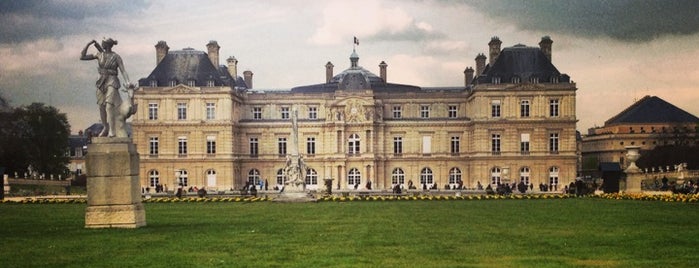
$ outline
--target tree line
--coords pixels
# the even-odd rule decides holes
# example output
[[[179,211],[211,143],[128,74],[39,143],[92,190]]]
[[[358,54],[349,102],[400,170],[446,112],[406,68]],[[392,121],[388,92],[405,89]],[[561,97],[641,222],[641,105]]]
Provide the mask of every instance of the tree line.
[[[68,152],[70,129],[66,114],[53,107],[38,103],[17,107],[12,107],[7,99],[0,95],[0,167],[5,167],[5,174],[25,174],[30,166],[39,174],[50,174],[68,176],[68,170],[67,166],[70,160]]]

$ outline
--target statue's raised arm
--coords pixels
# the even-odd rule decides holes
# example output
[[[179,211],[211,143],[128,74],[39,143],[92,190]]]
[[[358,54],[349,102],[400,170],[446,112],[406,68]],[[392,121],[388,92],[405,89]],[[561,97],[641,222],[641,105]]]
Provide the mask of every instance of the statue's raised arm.
[[[99,106],[100,116],[104,128],[100,136],[119,137],[128,137],[125,127],[125,120],[135,112],[133,108],[133,91],[136,86],[131,84],[122,60],[118,54],[112,51],[112,47],[118,43],[115,39],[109,38],[102,41],[101,46],[94,40],[90,41],[81,52],[80,60],[97,60],[99,77],[96,83],[97,92],[96,90],[97,102]],[[129,98],[123,103],[119,91],[121,84],[118,73],[121,72],[127,89]],[[95,54],[88,54],[87,51],[92,44],[99,51]]]

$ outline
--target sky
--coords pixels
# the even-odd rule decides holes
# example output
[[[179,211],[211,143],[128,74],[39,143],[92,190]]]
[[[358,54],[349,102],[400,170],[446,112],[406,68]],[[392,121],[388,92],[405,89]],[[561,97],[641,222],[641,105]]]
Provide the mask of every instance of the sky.
[[[67,115],[73,133],[100,121],[95,98],[96,61],[79,61],[80,52],[89,41],[111,38],[119,41],[113,50],[120,54],[132,82],[149,75],[155,67],[155,43],[165,40],[172,51],[190,47],[204,52],[209,40],[216,40],[220,46],[220,63],[230,56],[237,57],[239,73],[250,69],[254,74],[254,87],[258,89],[288,89],[296,86],[323,83],[325,79],[325,64],[330,60],[335,66],[335,74],[347,69],[355,35],[359,40],[359,65],[375,73],[381,60],[388,63],[388,82],[428,87],[463,86],[465,67],[474,67],[476,54],[489,52],[487,44],[493,36],[499,37],[503,48],[520,44],[537,47],[542,36],[550,36],[553,41],[553,63],[560,72],[568,74],[577,86],[577,129],[585,134],[590,127],[599,126],[645,95],[657,96],[695,115],[699,115],[699,18],[699,0],[565,0],[526,1],[522,0],[400,0],[328,0],[239,0],[233,1],[189,0],[26,0],[22,1],[0,0],[0,93],[13,107],[41,102],[54,106]]]

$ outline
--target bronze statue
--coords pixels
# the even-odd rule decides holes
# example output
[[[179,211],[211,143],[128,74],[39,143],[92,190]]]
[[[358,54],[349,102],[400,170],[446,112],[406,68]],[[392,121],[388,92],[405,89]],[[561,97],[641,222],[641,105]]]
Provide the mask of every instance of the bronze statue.
[[[94,40],[90,41],[84,48],[81,53],[80,60],[98,60],[98,71],[100,76],[96,83],[97,90],[96,94],[100,112],[100,117],[103,124],[104,128],[100,136],[117,137],[128,137],[124,125],[127,118],[135,112],[133,105],[133,92],[135,85],[131,84],[122,60],[118,54],[112,51],[112,47],[118,43],[115,39],[109,38],[102,41],[101,45]],[[128,102],[123,105],[121,97],[118,91],[121,85],[118,76],[120,71],[125,81],[125,87],[129,96]],[[95,54],[87,54],[87,51],[92,44],[99,51]]]

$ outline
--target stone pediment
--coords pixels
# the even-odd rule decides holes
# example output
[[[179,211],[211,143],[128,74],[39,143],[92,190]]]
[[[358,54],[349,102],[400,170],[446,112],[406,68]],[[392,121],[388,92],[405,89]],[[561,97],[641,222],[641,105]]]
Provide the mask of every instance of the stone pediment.
[[[372,99],[356,98],[346,98],[338,101],[332,105],[332,112],[334,116],[334,120],[350,123],[368,122],[369,121],[382,120],[377,116],[377,109]]]
[[[187,86],[183,84],[179,84],[175,86],[170,88],[165,88],[163,91],[163,92],[172,93],[184,94],[189,93],[196,93],[200,92],[199,88],[191,87]]]

